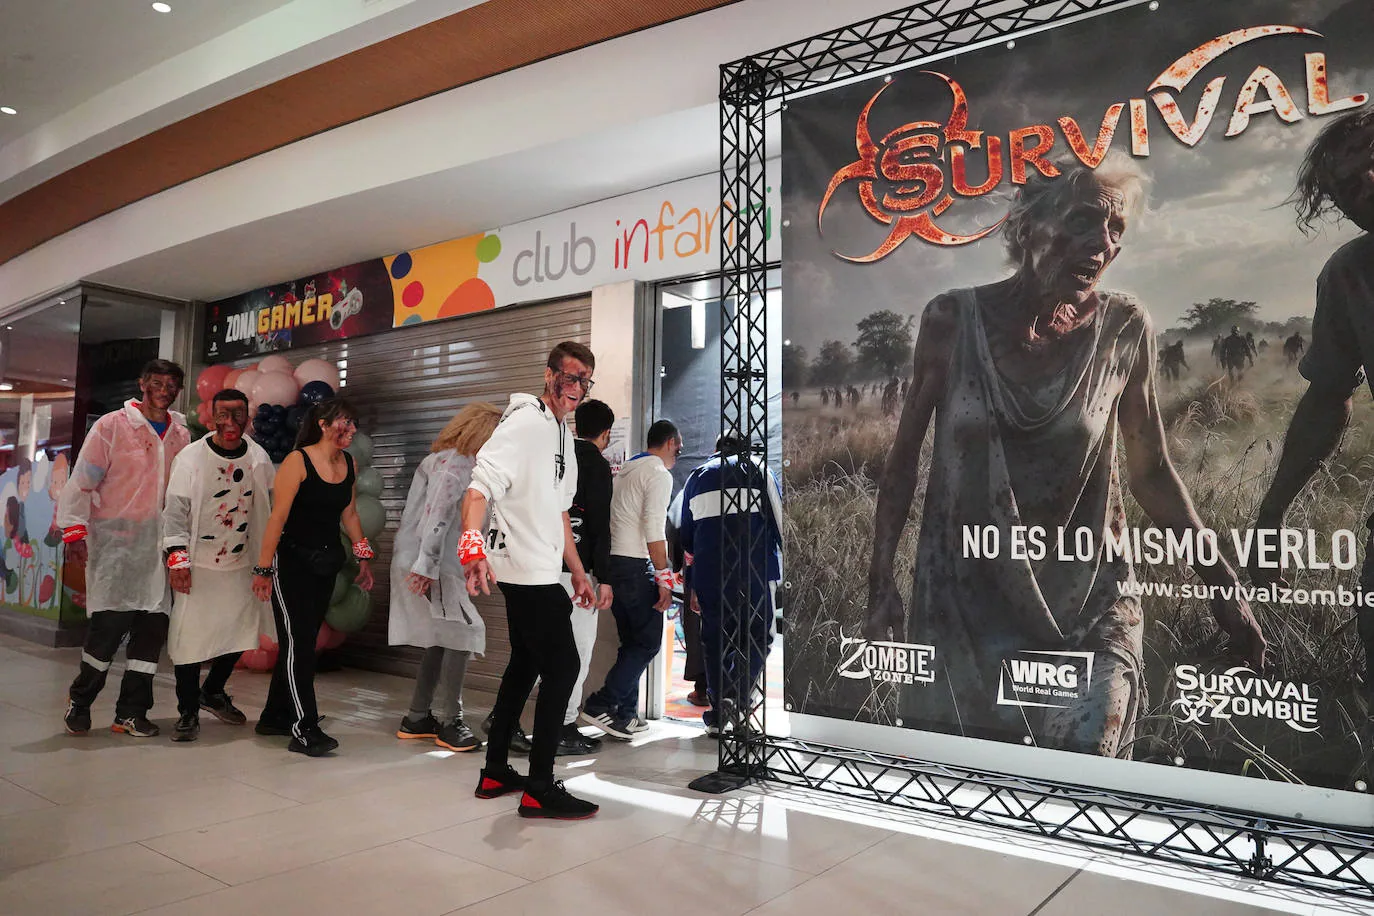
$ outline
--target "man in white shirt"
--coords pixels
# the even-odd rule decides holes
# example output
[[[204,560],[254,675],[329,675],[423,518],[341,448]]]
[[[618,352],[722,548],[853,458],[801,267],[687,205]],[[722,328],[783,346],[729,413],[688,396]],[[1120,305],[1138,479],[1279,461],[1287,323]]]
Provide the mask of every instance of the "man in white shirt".
[[[658,420],[650,427],[646,439],[647,449],[624,463],[615,481],[611,504],[611,549],[609,582],[613,592],[612,608],[621,642],[616,659],[601,689],[586,699],[580,720],[620,740],[628,740],[648,726],[638,715],[640,679],[663,645],[664,612],[671,606],[672,592],[680,580],[669,564],[666,541],[667,511],[673,488],[672,470],[683,444],[677,428],[668,420]]]
[[[475,794],[482,799],[523,791],[518,812],[523,817],[582,819],[595,815],[599,806],[573,796],[553,776],[554,759],[566,708],[581,665],[570,616],[574,599],[585,607],[596,599],[572,537],[570,513],[579,470],[573,438],[563,420],[581,404],[593,385],[594,355],[585,345],[567,340],[555,346],[547,360],[543,395],[515,394],[495,431],[478,453],[461,512],[463,531],[458,547],[469,594],[488,593],[495,582],[505,597],[511,654],[496,697],[486,761]],[[508,762],[511,732],[537,678],[543,680],[536,706],[528,777],[519,775]],[[572,598],[560,582],[565,564],[570,573]],[[490,528],[482,530],[490,506]]]

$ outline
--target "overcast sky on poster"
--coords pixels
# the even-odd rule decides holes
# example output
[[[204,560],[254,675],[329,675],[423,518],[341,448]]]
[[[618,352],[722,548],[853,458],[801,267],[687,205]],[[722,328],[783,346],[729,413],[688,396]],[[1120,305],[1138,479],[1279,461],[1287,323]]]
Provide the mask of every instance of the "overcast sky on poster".
[[[1305,238],[1296,227],[1292,207],[1285,206],[1303,150],[1331,116],[1309,117],[1303,54],[1318,51],[1327,54],[1332,99],[1374,89],[1374,6],[1369,0],[1166,0],[1156,13],[1137,7],[1020,40],[1012,51],[1000,45],[928,65],[962,83],[969,97],[970,127],[1007,137],[1010,130],[1073,115],[1091,139],[1110,104],[1145,97],[1148,85],[1173,61],[1211,38],[1245,26],[1284,24],[1312,28],[1324,35],[1265,37],[1221,56],[1196,76],[1179,101],[1190,122],[1206,82],[1227,76],[1216,116],[1202,141],[1191,150],[1173,137],[1150,102],[1150,157],[1136,160],[1151,181],[1148,215],[1128,228],[1122,255],[1106,274],[1102,286],[1131,293],[1147,305],[1160,331],[1174,326],[1190,304],[1214,297],[1257,301],[1264,320],[1311,314],[1315,279],[1328,255],[1358,232],[1346,222]],[[826,338],[853,343],[856,320],[880,307],[918,316],[926,301],[944,290],[990,282],[1010,274],[998,235],[968,246],[943,249],[913,237],[876,265],[852,265],[832,254],[867,255],[888,233],[859,206],[856,181],[840,187],[826,212],[824,238],[816,230],[817,205],[832,174],[855,159],[854,126],[861,108],[882,84],[878,79],[791,101],[783,117],[784,185],[784,336],[814,354]],[[917,120],[946,121],[950,94],[941,81],[912,69],[899,74],[872,112],[874,141],[900,125]],[[1239,88],[1261,63],[1279,75],[1305,117],[1290,125],[1270,113],[1255,115],[1243,135],[1224,137]],[[996,221],[1007,209],[1009,174],[998,192],[978,201],[960,201],[938,221],[943,228],[964,232]],[[1112,146],[1129,152],[1129,115],[1123,115]],[[969,179],[975,183],[986,173],[985,159],[974,150]],[[1071,155],[1057,125],[1054,157]]]

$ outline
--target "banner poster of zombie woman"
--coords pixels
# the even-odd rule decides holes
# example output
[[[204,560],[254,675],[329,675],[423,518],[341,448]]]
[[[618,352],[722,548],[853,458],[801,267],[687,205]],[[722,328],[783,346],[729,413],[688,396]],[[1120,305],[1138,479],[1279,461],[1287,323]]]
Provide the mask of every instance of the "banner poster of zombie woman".
[[[1328,788],[1365,790],[1373,749],[1374,570],[1367,521],[1374,512],[1374,409],[1364,370],[1374,359],[1374,163],[1374,6],[1366,0],[1212,0],[1127,9],[790,101],[784,113],[784,412],[788,614],[787,701],[798,712]]]

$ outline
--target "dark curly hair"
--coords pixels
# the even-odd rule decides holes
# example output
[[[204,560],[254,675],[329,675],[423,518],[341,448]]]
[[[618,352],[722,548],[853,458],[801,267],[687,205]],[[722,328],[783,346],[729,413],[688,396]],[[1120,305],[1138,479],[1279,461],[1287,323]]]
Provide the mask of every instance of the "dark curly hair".
[[[1324,127],[1308,149],[1298,171],[1295,188],[1285,203],[1293,204],[1297,211],[1297,225],[1306,236],[1312,234],[1318,222],[1331,211],[1342,213],[1337,198],[1338,169],[1345,157],[1362,152],[1367,157],[1374,142],[1374,108],[1364,108],[1339,117]]]

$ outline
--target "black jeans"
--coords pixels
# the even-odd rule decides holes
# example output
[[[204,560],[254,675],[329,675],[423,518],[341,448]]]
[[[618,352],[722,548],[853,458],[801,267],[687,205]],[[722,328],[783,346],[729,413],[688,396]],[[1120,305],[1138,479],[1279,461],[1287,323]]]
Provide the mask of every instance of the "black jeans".
[[[273,581],[272,602],[278,640],[279,650],[261,720],[274,725],[290,726],[296,735],[317,726],[319,717],[314,687],[316,664],[316,640],[327,611],[335,576],[315,573],[291,551],[283,550],[278,552]]]
[[[562,584],[526,585],[498,583],[506,602],[511,655],[500,684],[493,712],[486,759],[489,769],[507,765],[511,731],[537,679],[542,681],[535,711],[528,781],[541,788],[552,780],[555,753],[560,737],[566,708],[581,665],[571,625],[572,602]]]
[[[199,713],[201,694],[212,696],[223,693],[228,680],[242,652],[233,652],[218,657],[210,661],[209,670],[202,687],[200,680],[201,662],[190,663],[174,666],[178,710],[180,714]]]
[[[593,716],[609,712],[614,718],[623,719],[637,716],[641,678],[648,666],[658,654],[663,644],[664,614],[653,607],[658,599],[658,589],[648,560],[612,555],[608,580],[613,590],[612,610],[617,626],[619,645],[615,662],[607,674],[602,688],[585,700],[584,711]]]
[[[168,614],[137,610],[124,611],[98,611],[90,614],[88,632],[83,649],[80,669],[69,690],[70,700],[78,706],[90,707],[104,686],[112,660],[127,633],[126,667],[115,709],[116,718],[146,715],[153,705],[152,682],[168,632],[169,619]]]

